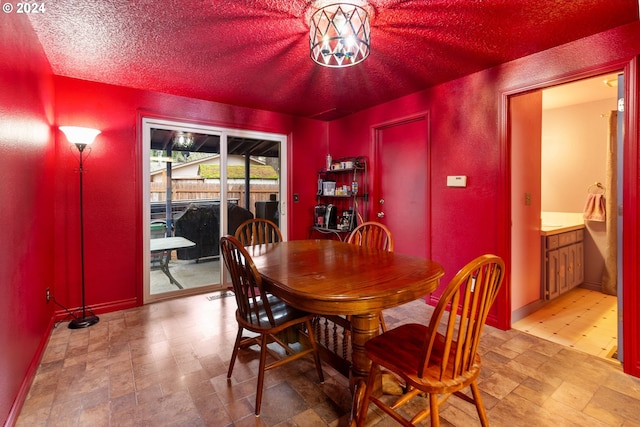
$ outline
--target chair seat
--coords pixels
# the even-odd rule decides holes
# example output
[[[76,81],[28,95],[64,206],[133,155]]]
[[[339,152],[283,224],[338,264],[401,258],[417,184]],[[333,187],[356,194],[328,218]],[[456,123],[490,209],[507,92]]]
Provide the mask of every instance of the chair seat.
[[[407,384],[428,393],[432,391],[441,392],[444,387],[449,392],[454,392],[467,386],[479,376],[481,364],[480,357],[476,354],[472,368],[462,375],[455,377],[444,375],[440,381],[441,361],[438,355],[443,353],[441,345],[444,341],[444,336],[439,334],[432,354],[430,366],[421,378],[418,374],[418,369],[424,357],[424,349],[425,337],[430,336],[428,326],[413,323],[402,325],[370,340],[365,343],[366,354],[374,362],[402,376]],[[452,372],[453,356],[451,356],[446,372]],[[451,352],[455,354],[455,347]]]
[[[258,301],[258,316],[256,317],[255,307],[252,307],[250,319],[244,318],[240,316],[239,312],[235,312],[238,320],[244,328],[255,332],[270,331],[272,332],[282,330],[294,324],[298,324],[306,318],[311,318],[315,315],[297,309],[287,304],[279,298],[270,294],[267,297],[274,323],[273,325],[271,324],[265,307],[260,298]]]

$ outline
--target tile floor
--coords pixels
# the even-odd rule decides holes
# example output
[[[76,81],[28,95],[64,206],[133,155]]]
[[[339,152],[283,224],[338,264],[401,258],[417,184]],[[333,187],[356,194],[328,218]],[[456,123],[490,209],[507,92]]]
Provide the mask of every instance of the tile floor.
[[[250,349],[242,352],[230,385],[226,380],[226,371],[236,330],[234,316],[235,302],[232,297],[221,298],[211,293],[161,302],[133,309],[102,315],[99,323],[87,329],[70,331],[63,323],[54,330],[16,426],[346,426],[351,400],[347,379],[325,366],[325,384],[318,384],[312,361],[303,359],[267,372],[261,418],[253,415],[256,381],[257,354]],[[492,426],[640,426],[640,380],[624,374],[618,364],[516,330],[502,331],[486,327],[481,345],[483,368],[479,384]],[[473,406],[452,397],[442,408],[442,426],[464,426],[479,425]],[[415,321],[426,322],[432,309],[420,300],[385,312],[388,326]],[[366,425],[382,427],[397,425],[372,407]]]
[[[617,298],[600,292],[581,288],[576,288],[552,301],[543,308],[512,325],[516,329],[599,357],[610,358],[617,348]]]
[[[220,284],[220,258],[208,258],[197,262],[193,260],[177,260],[174,256],[169,265],[169,270],[174,278],[182,285],[184,289],[189,289]],[[171,283],[167,275],[158,268],[150,269],[150,292],[152,295],[178,291],[179,289],[176,285]]]

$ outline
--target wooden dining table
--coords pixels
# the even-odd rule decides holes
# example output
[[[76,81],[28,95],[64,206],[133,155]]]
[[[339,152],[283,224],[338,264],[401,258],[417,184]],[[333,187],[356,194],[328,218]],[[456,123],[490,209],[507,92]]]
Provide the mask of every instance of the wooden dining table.
[[[381,310],[398,306],[423,297],[436,289],[444,272],[441,265],[428,259],[354,245],[334,240],[295,240],[246,248],[249,252],[269,291],[294,307],[321,315],[350,316],[352,333],[350,384],[352,391],[359,379],[366,379],[371,363],[364,353],[364,343],[379,334],[379,314]]]

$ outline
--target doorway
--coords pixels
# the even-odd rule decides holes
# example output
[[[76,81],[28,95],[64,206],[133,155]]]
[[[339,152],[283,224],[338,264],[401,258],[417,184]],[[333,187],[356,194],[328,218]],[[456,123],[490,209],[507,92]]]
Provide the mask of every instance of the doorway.
[[[245,220],[256,217],[266,217],[278,223],[285,238],[287,234],[286,209],[286,135],[232,129],[153,118],[142,118],[143,138],[143,241],[144,303],[194,294],[226,289],[226,278],[219,251],[219,240],[221,236],[235,233],[235,229]]]
[[[545,251],[545,240],[540,238],[539,234],[555,233],[554,227],[584,224],[575,247],[584,252],[584,275],[578,287],[555,299],[549,298],[549,290],[542,287],[538,290],[532,288],[535,284],[528,284],[524,291],[518,287],[521,283],[512,272],[512,320],[514,328],[602,357],[616,358],[616,348],[622,340],[616,297],[601,291],[608,252],[606,235],[619,233],[622,223],[620,217],[617,225],[607,225],[613,230],[605,230],[604,221],[583,221],[583,210],[592,188],[607,192],[607,155],[610,126],[616,127],[615,120],[610,125],[609,117],[612,110],[615,117],[618,103],[618,81],[622,82],[621,73],[613,73],[564,84],[513,97],[515,101],[531,97],[539,99],[541,111],[519,114],[517,101],[510,105],[510,124],[528,120],[540,126],[540,138],[529,157],[539,160],[539,168],[532,167],[539,180],[532,179],[529,192],[523,192],[523,180],[512,170],[512,217],[523,199],[533,200],[540,215],[526,224],[519,224],[514,217],[512,233],[512,267],[527,274],[528,270],[538,275],[537,283],[545,283],[550,273],[540,266],[551,253]],[[618,179],[618,192],[613,183],[613,190],[605,195],[614,201],[606,214],[616,216],[617,205],[615,201],[622,195],[622,179]],[[539,233],[525,248],[514,236],[526,229]],[[527,250],[537,252],[539,261],[534,265],[525,263],[519,255]],[[512,133],[512,157],[520,150],[528,151]],[[622,173],[622,155],[619,149],[613,167]],[[614,147],[621,146],[622,134],[620,130],[617,142],[614,135],[611,143]],[[612,264],[621,272],[621,255]],[[617,278],[618,296],[622,287],[622,280]]]

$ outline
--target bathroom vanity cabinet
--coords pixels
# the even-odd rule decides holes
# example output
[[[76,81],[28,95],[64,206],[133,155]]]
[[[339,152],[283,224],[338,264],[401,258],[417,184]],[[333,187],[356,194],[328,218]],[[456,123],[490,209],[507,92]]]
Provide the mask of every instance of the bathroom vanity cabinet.
[[[542,289],[543,299],[550,300],[555,298],[584,282],[584,225],[564,227],[546,230],[541,232],[542,243],[543,275],[542,273],[543,283]]]

